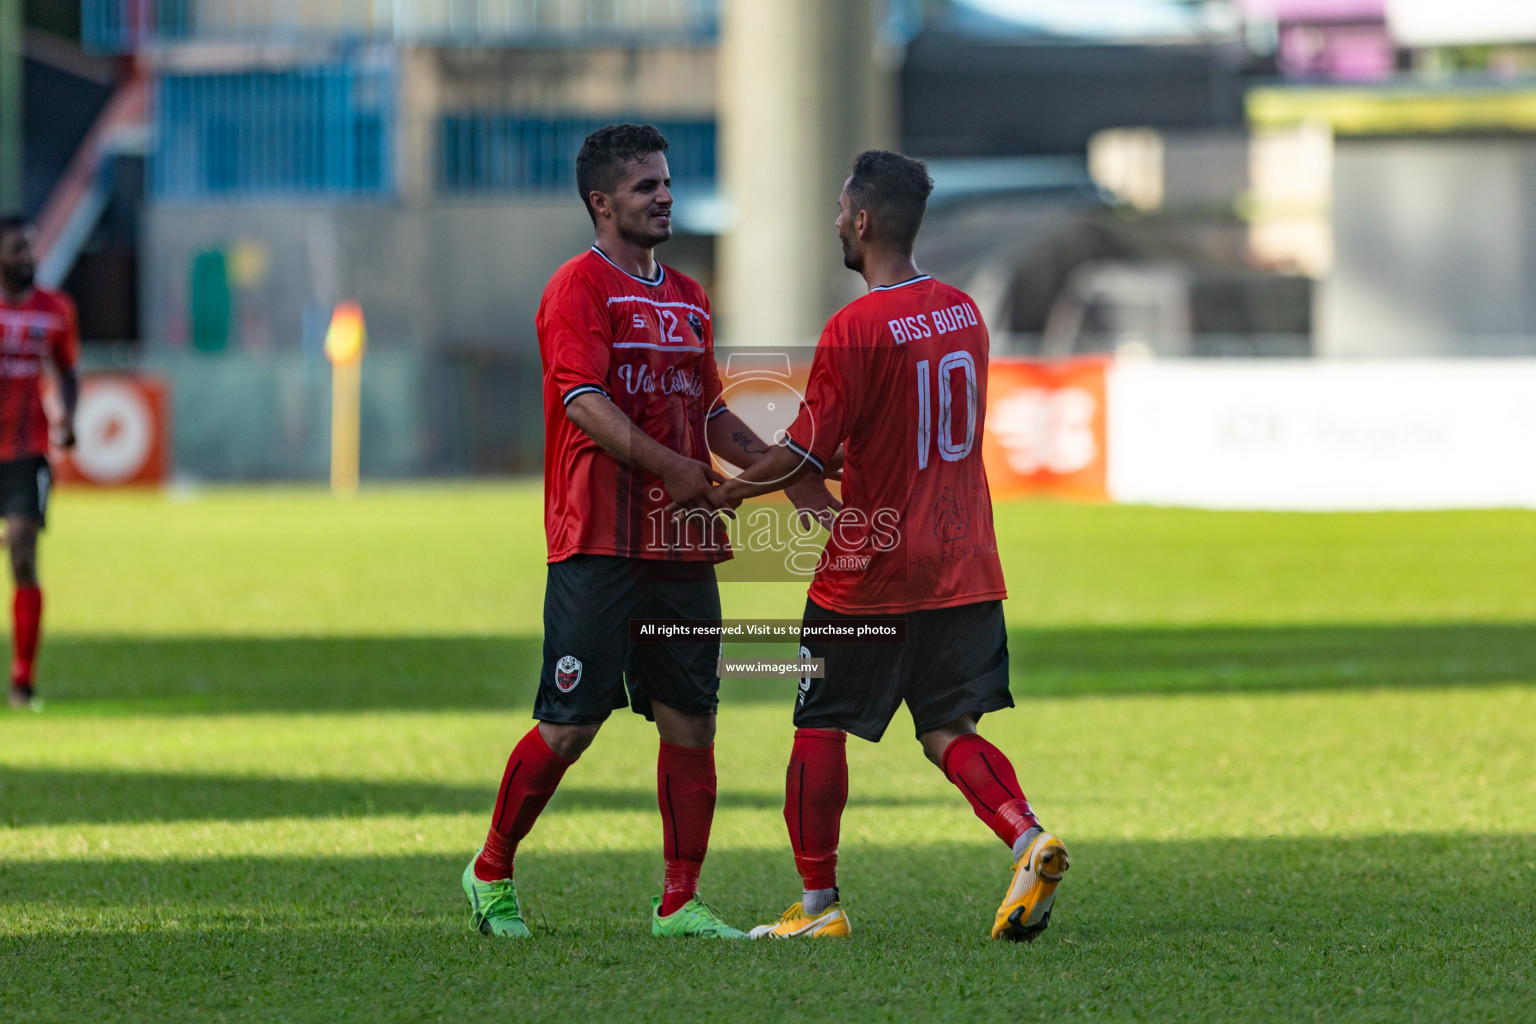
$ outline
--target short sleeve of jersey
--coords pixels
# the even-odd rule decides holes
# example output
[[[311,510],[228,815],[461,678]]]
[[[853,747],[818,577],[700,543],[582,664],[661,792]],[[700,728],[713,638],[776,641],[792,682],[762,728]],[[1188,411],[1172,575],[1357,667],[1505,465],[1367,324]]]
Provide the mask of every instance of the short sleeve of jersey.
[[[853,417],[849,393],[852,380],[847,365],[854,351],[841,345],[832,330],[828,329],[822,336],[814,355],[804,397],[796,419],[786,432],[786,445],[802,457],[808,459],[819,472],[824,472],[839,445],[845,440]]]
[[[570,274],[546,300],[545,325],[550,372],[558,394],[566,405],[581,394],[591,392],[607,395],[607,381],[611,359],[610,328],[608,315],[589,284]]]
[[[51,340],[51,356],[55,365],[61,372],[73,371],[78,360],[79,344],[78,316],[74,302],[68,296],[60,296],[61,311],[65,322],[65,329],[54,336]]]

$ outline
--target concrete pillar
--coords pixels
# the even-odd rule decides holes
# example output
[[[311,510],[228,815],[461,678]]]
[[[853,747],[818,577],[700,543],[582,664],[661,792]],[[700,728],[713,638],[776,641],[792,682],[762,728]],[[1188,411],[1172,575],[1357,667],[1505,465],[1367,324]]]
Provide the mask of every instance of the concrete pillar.
[[[440,77],[436,50],[422,47],[403,47],[398,51],[399,107],[396,113],[396,136],[395,171],[398,197],[402,205],[420,207],[434,198],[439,150]]]
[[[717,334],[725,344],[765,344],[814,341],[831,312],[862,291],[858,278],[843,267],[834,227],[837,196],[853,157],[866,148],[891,145],[894,132],[893,62],[876,41],[873,0],[725,0],[719,61],[722,181],[733,210],[733,223],[721,241],[719,277],[713,306],[721,313]]]

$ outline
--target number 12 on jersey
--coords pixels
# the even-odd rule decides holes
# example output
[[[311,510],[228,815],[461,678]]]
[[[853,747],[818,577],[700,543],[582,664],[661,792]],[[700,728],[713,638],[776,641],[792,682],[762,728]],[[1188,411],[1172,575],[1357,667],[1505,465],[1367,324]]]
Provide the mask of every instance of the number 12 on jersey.
[[[937,445],[940,457],[945,461],[954,462],[965,459],[973,449],[977,422],[978,376],[974,359],[970,353],[962,350],[948,353],[939,360],[937,371],[938,408],[937,421]],[[928,467],[934,424],[930,380],[930,361],[926,359],[916,362],[918,409],[918,469],[922,470]],[[965,392],[964,399],[965,421],[962,441],[957,443],[955,438],[963,432],[954,428],[956,415],[953,375],[956,371],[963,371]]]

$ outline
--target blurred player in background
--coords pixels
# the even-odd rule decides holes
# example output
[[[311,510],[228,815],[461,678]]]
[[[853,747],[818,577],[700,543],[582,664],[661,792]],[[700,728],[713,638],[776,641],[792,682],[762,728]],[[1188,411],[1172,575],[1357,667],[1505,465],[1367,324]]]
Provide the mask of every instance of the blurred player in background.
[[[63,411],[58,440],[64,449],[74,446],[74,421],[79,389],[75,368],[79,345],[75,307],[67,296],[34,285],[35,263],[27,226],[21,218],[0,218],[0,509],[4,516],[13,579],[12,630],[13,653],[9,699],[12,709],[40,709],[35,690],[34,667],[39,641],[43,603],[37,568],[37,536],[45,526],[52,472],[48,463],[49,425],[42,401],[43,366],[49,360],[57,374]]]
[[[932,185],[924,164],[894,153],[871,150],[859,156],[839,198],[838,230],[847,266],[864,276],[870,291],[832,317],[819,341],[800,412],[783,443],[720,490],[731,504],[825,469],[844,446],[842,512],[822,511],[832,533],[809,592],[803,624],[884,617],[906,621],[906,643],[834,643],[804,638],[801,656],[825,658],[825,679],[801,679],[784,814],[805,892],[776,923],[753,929],[752,937],[847,936],[851,928],[839,901],[836,867],[840,820],[847,796],[846,733],[878,742],[901,701],[908,703],[922,749],[1013,853],[1013,877],[991,928],[992,937],[1028,941],[1044,929],[1068,858],[1063,843],[1040,826],[1006,755],[976,732],[981,715],[1013,706],[1002,600],[1006,595],[981,452],[990,338],[969,296],[918,271],[912,251]]]
[[[698,283],[655,261],[653,249],[672,235],[667,142],[654,127],[620,124],[588,135],[577,159],[577,186],[596,230],[594,246],[561,267],[546,286],[536,323],[542,357],[546,424],[545,519],[549,563],[544,615],[544,661],[534,711],[538,724],[518,742],[508,761],[484,846],[462,875],[474,925],[485,934],[528,937],[512,879],[514,854],[568,769],[588,747],[612,710],[628,705],[655,723],[661,740],[656,769],[665,866],[663,895],[652,902],[653,935],[744,938],[696,895],[716,799],[714,746],[720,642],[630,643],[630,618],[670,618],[719,623],[721,609],[713,565],[731,556],[727,539],[710,515],[696,516],[678,536],[669,532],[663,511],[670,501],[696,510],[721,507],[711,450],[737,466],[751,466],[768,448],[748,426],[721,404],[709,302]],[[819,508],[830,498],[819,478],[793,492]]]

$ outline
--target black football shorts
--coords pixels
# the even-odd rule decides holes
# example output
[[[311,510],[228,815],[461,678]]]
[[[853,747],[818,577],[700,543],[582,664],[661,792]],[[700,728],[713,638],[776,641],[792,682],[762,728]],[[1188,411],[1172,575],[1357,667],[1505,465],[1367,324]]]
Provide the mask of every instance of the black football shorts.
[[[1002,602],[994,600],[954,607],[883,616],[849,616],[825,609],[808,599],[803,620],[906,621],[906,642],[847,643],[814,638],[803,641],[800,656],[825,658],[825,678],[801,678],[793,722],[799,728],[838,729],[873,742],[879,741],[903,699],[908,704],[918,736],[971,713],[979,715],[1015,706],[1009,688],[1009,660]]]
[[[631,618],[694,620],[718,625],[722,613],[713,564],[667,562],[581,553],[548,566],[544,613],[543,663],[533,717],[541,721],[564,724],[588,724],[604,722],[613,710],[627,706],[653,721],[652,701],[692,714],[713,714],[718,706],[720,641],[631,643],[629,625]]]
[[[40,526],[46,525],[46,514],[52,480],[49,462],[45,456],[37,456],[0,462],[0,515],[24,517],[35,520]]]

